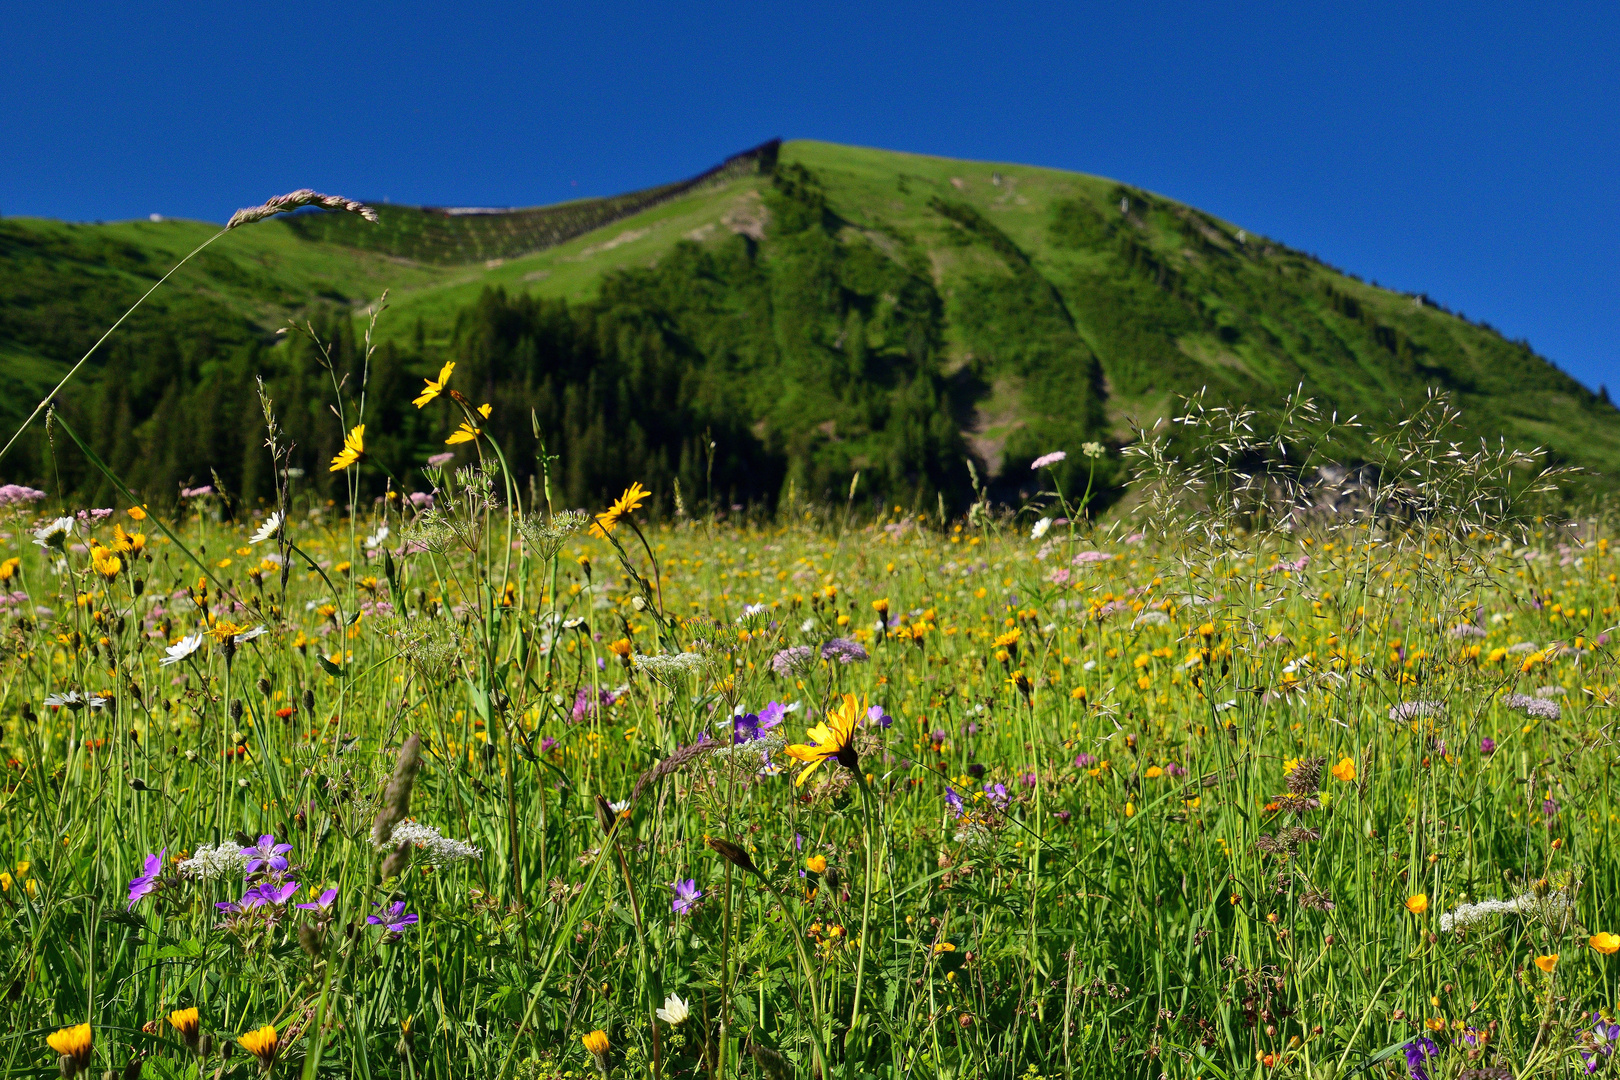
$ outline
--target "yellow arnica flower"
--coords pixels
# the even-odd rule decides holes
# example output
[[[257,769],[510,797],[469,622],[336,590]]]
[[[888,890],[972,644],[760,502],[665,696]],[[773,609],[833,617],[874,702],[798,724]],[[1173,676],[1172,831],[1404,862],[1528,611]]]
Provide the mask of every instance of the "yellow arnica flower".
[[[1428,906],[1428,899],[1427,895],[1423,893],[1411,895],[1405,902],[1405,907],[1414,914],[1420,915],[1426,913]]]
[[[97,548],[92,553],[92,564],[97,573],[110,580],[116,577],[121,571],[123,564],[121,559],[104,548]]]
[[[607,510],[597,515],[596,520],[591,526],[590,535],[600,538],[606,538],[607,534],[613,531],[620,519],[638,509],[651,492],[635,481]]]
[[[61,1057],[71,1058],[79,1070],[88,1068],[92,1047],[92,1031],[90,1023],[83,1023],[78,1025],[61,1029],[46,1037],[49,1047]]]
[[[840,704],[828,712],[823,722],[809,729],[807,736],[812,742],[787,746],[786,753],[791,757],[808,765],[796,778],[795,785],[800,787],[825,760],[834,759],[851,770],[858,769],[858,757],[852,745],[857,723],[867,709],[865,698],[859,699],[853,694],[844,694]]]
[[[436,380],[431,379],[425,380],[426,385],[421,394],[413,400],[413,404],[420,409],[433,400],[443,391],[453,372],[455,365],[453,361],[444,364]]]
[[[1544,972],[1548,973],[1552,973],[1558,964],[1559,958],[1559,954],[1537,955],[1534,962],[1537,967]]]
[[[247,1032],[240,1036],[238,1041],[242,1048],[259,1060],[261,1064],[267,1066],[275,1060],[279,1047],[276,1027],[267,1024],[256,1030]]]
[[[1590,937],[1589,944],[1592,949],[1603,955],[1611,955],[1620,950],[1620,935],[1606,932],[1600,932]]]
[[[1350,757],[1345,757],[1330,770],[1333,777],[1344,782],[1353,782],[1356,778],[1357,773],[1354,761]]]
[[[1021,637],[1021,630],[1015,628],[998,636],[994,641],[995,648],[1010,648],[1016,645]]]
[[[581,1037],[582,1042],[586,1049],[594,1056],[601,1057],[607,1053],[610,1045],[608,1037],[604,1031],[597,1029]]]
[[[351,429],[345,439],[343,449],[332,459],[329,471],[334,472],[341,471],[357,463],[364,452],[363,436],[365,428],[365,424],[360,424]]]
[[[20,566],[20,559],[16,557],[12,557],[0,562],[0,581],[10,580],[19,570]]]

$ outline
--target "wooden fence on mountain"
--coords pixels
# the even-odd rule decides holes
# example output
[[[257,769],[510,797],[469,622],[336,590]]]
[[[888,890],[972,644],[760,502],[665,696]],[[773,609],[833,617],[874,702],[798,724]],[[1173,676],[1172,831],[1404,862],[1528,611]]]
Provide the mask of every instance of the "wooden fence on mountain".
[[[774,139],[730,157],[699,175],[681,181],[610,197],[585,199],[543,207],[511,209],[449,208],[376,205],[379,220],[374,226],[351,214],[318,211],[296,213],[283,220],[304,238],[440,265],[456,265],[511,258],[544,250],[708,185],[774,171],[781,140]]]

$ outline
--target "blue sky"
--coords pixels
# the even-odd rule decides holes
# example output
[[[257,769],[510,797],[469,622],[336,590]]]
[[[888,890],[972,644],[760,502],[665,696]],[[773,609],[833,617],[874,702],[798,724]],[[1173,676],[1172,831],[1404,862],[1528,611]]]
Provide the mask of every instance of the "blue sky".
[[[685,176],[775,134],[954,156],[1045,165],[1105,175],[1172,196],[1382,284],[1428,294],[1531,345],[1585,382],[1620,391],[1620,11],[1614,4],[990,4],[512,4],[302,6],[145,4],[8,4],[0,12],[8,59],[0,73],[0,213],[94,220],[162,214],[222,220],[235,208],[302,185],[357,197],[435,204],[522,205],[627,190]]]

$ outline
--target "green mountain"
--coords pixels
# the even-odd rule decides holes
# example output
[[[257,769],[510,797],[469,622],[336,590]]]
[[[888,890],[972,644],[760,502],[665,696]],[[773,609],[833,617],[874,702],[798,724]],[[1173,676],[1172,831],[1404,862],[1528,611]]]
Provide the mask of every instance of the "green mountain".
[[[519,472],[535,471],[534,429],[560,461],[552,483],[564,502],[582,504],[640,478],[668,504],[678,481],[688,500],[773,502],[787,495],[842,499],[856,470],[870,496],[960,507],[970,492],[967,457],[1008,496],[1027,480],[1034,456],[1094,439],[1115,445],[1201,387],[1211,401],[1274,409],[1298,386],[1338,413],[1384,425],[1440,387],[1463,409],[1465,434],[1545,447],[1607,488],[1620,473],[1620,414],[1530,349],[1421,297],[1385,291],[1207,213],[1111,180],[1027,166],[983,164],[810,142],[767,143],[684,182],[617,197],[520,210],[381,207],[377,226],[348,215],[302,212],[232,232],[191,263],[106,345],[63,404],[115,466],[153,499],[212,476],[249,501],[268,494],[255,376],[262,376],[315,494],[335,491],[323,465],[342,442],[334,401],[355,417],[364,391],[369,484],[402,483],[458,422],[442,404],[418,412],[408,399],[445,360],[459,364],[452,385],[495,410],[487,425]],[[0,420],[11,427],[128,303],[215,227],[179,221],[81,225],[8,218],[0,225]],[[5,477],[104,493],[96,477],[41,433],[0,466]],[[367,312],[389,290],[369,367],[360,344]],[[326,345],[274,331],[292,318],[310,326]]]

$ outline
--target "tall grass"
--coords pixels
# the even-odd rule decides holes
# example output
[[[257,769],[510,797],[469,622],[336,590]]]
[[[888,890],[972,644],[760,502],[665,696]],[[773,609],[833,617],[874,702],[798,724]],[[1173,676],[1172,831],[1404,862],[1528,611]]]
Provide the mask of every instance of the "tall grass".
[[[460,466],[426,468],[430,491],[362,501],[363,447],[346,508],[301,498],[265,401],[279,504],[227,521],[217,493],[197,493],[164,522],[128,504],[104,515],[16,494],[0,529],[9,625],[0,683],[6,757],[0,897],[7,1075],[106,1068],[151,1076],[541,1077],[562,1075],[935,1077],[1140,1076],[1555,1075],[1605,1057],[1591,1015],[1616,1000],[1616,888],[1612,649],[1617,569],[1604,522],[1540,519],[1536,503],[1558,479],[1534,456],[1450,446],[1440,400],[1376,441],[1385,458],[1333,488],[1321,481],[1334,445],[1302,398],[1260,439],[1254,417],[1189,405],[1175,444],[1147,431],[1133,445],[1140,502],[1111,528],[1066,520],[1055,492],[1010,515],[982,504],[960,523],[895,512],[855,525],[844,507],[725,523],[710,515],[653,523],[631,494],[596,520],[521,491],[450,374],[435,402],[468,422]],[[47,1046],[48,1033],[88,1021],[95,1040],[84,1061]],[[364,390],[336,383],[345,431],[365,422]]]

